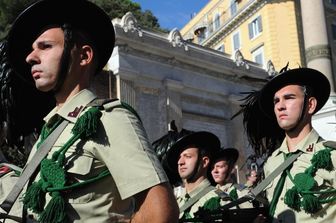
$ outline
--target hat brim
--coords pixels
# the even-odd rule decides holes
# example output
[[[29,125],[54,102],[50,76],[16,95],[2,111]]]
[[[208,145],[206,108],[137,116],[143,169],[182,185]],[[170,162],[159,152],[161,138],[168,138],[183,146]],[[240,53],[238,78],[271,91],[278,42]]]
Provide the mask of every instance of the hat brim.
[[[304,86],[302,85],[309,86],[313,91],[313,95],[317,100],[317,106],[314,113],[318,112],[324,105],[327,101],[329,97],[330,93],[330,84],[328,80],[325,75],[318,71],[314,69],[308,68],[298,68],[296,69],[288,70],[276,76],[267,83],[263,88],[260,95],[259,101],[259,105],[262,111],[269,117],[274,117],[274,104],[273,102],[274,94],[283,87],[289,85],[294,84]]]
[[[214,155],[220,148],[220,141],[217,136],[209,132],[203,131],[199,131],[201,132],[194,132],[190,134],[183,137],[176,141],[170,149],[167,154],[167,161],[168,165],[171,170],[176,172],[177,170],[177,164],[180,153],[184,150],[189,146],[196,146],[201,147],[209,151],[211,155]]]
[[[12,27],[8,35],[9,53],[9,60],[15,71],[27,79],[32,80],[30,76],[30,69],[25,59],[31,50],[33,41],[41,34],[42,30],[51,25],[60,26],[66,23],[71,24],[72,27],[83,31],[89,34],[97,50],[99,59],[98,69],[101,69],[105,66],[111,55],[114,47],[115,37],[114,29],[111,21],[107,14],[99,7],[93,3],[86,0],[43,0],[35,3],[30,6],[21,13],[14,22]]]

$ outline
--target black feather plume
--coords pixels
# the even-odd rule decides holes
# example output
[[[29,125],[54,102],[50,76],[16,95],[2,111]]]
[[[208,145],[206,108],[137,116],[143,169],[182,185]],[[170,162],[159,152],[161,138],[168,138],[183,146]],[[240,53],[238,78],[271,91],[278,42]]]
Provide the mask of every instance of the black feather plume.
[[[31,148],[34,143],[43,124],[43,118],[51,109],[55,104],[55,100],[52,93],[43,93],[38,91],[32,81],[28,83],[27,79],[31,78],[31,73],[23,74],[30,78],[24,78],[14,71],[8,61],[7,43],[6,38],[0,42],[0,144],[1,148],[0,148],[8,161],[17,165],[23,166],[29,154]]]
[[[241,109],[237,113],[233,115],[231,119],[236,117],[241,114],[243,115],[243,122],[244,128],[248,138],[248,140],[257,155],[260,155],[265,153],[269,154],[274,151],[277,147],[282,141],[284,137],[284,132],[278,125],[275,118],[272,119],[265,115],[260,108],[258,101],[260,96],[260,91],[255,90],[250,92],[242,92],[241,94],[247,95],[239,101],[244,101],[241,105]]]

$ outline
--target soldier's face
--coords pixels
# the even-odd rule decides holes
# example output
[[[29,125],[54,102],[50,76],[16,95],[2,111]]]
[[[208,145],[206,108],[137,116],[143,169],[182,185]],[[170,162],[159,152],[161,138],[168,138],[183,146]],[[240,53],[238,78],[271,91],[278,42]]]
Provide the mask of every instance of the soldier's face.
[[[280,127],[285,130],[290,130],[294,128],[297,124],[301,116],[304,105],[304,93],[302,87],[298,85],[287,85],[276,92],[274,96],[274,110],[277,121]]]
[[[257,182],[258,178],[257,172],[254,170],[253,169],[248,177],[248,180],[253,183]]]
[[[213,166],[212,169],[211,173],[214,180],[217,184],[224,185],[225,183],[225,181],[228,175],[229,170],[229,166],[227,161],[223,159],[219,159],[221,160],[216,161]]]
[[[63,32],[61,28],[50,28],[45,31],[33,42],[32,46],[32,50],[26,58],[26,62],[31,65],[31,74],[35,82],[36,88],[41,91],[46,92],[52,90],[55,86],[57,82],[58,75],[60,67],[60,63],[63,52],[64,46],[64,36]]]
[[[196,167],[198,158],[198,148],[190,147],[181,152],[180,156],[178,160],[178,171],[181,178],[182,179],[189,179],[190,175],[191,177]]]

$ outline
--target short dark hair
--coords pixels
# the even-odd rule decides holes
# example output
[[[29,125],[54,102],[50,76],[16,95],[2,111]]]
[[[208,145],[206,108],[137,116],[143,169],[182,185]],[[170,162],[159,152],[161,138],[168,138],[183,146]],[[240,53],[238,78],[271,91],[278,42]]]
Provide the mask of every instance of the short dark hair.
[[[308,97],[307,98],[313,97],[314,95],[313,88],[309,86],[305,85],[301,86],[303,89],[302,89],[304,94],[306,94],[304,95]]]
[[[195,147],[199,149],[199,153],[200,157],[205,157],[205,156],[209,157],[210,161],[213,157],[213,156],[211,152],[204,146],[200,146],[194,145]]]
[[[61,27],[64,32],[65,44],[65,48],[66,50],[70,50],[76,45],[81,46],[86,45],[90,45],[93,49],[95,55],[93,59],[94,59],[94,64],[98,65],[99,57],[99,55],[94,41],[90,34],[84,31],[77,28],[71,26],[71,24],[65,24]],[[96,70],[96,74],[97,73],[101,70]]]

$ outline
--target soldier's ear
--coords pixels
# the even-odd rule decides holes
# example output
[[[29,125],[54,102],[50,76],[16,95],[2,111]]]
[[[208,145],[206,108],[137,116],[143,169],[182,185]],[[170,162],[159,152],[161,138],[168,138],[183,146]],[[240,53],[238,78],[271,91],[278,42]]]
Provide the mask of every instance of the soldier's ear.
[[[80,64],[82,65],[86,65],[92,63],[93,61],[94,52],[92,47],[89,45],[84,45],[81,47]]]
[[[316,109],[317,103],[317,101],[315,97],[310,97],[308,100],[308,112],[311,116],[313,114]]]
[[[208,156],[204,156],[202,159],[203,163],[202,161],[203,168],[209,167],[210,169],[210,160]]]

